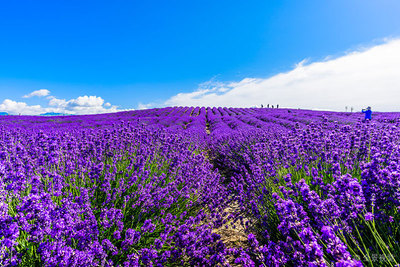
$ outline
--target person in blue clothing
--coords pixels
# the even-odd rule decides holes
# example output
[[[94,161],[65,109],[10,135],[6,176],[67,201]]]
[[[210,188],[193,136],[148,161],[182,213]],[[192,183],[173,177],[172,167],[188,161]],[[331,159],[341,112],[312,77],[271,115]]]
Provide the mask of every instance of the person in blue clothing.
[[[368,106],[366,109],[362,109],[362,113],[365,113],[365,120],[364,118],[365,122],[367,120],[371,120],[372,118],[372,114],[371,107]]]

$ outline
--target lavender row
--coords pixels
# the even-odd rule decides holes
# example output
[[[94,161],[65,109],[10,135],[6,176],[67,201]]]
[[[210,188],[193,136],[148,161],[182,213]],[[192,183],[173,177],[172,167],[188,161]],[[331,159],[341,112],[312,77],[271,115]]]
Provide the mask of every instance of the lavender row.
[[[69,266],[114,266],[163,265],[183,261],[187,263],[201,265],[212,265],[224,259],[225,251],[218,243],[220,237],[211,231],[218,220],[218,212],[223,206],[226,191],[221,185],[221,177],[206,160],[202,151],[179,135],[161,129],[149,130],[143,126],[131,123],[120,123],[112,126],[92,129],[79,127],[55,129],[49,128],[38,129],[12,128],[3,127],[0,131],[0,266],[20,265]]]
[[[391,122],[341,124],[337,122],[329,122],[329,117],[324,116],[323,122],[314,122],[306,127],[296,126],[285,132],[280,130],[278,138],[275,131],[248,131],[224,136],[213,144],[214,158],[215,164],[224,169],[229,189],[234,190],[240,211],[240,220],[248,219],[247,230],[252,244],[248,252],[252,257],[248,264],[275,266],[327,266],[332,264],[336,266],[389,265],[396,266],[400,261],[400,253],[398,241],[400,237],[399,221],[400,197],[400,156],[399,152],[400,134],[400,124]]]

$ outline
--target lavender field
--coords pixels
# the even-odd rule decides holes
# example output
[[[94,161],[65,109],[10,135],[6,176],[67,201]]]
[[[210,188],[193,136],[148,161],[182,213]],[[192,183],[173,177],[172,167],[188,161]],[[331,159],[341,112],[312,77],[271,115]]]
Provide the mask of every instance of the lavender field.
[[[43,117],[35,116],[0,116],[0,266],[400,266],[400,113],[374,113],[372,121],[363,122],[361,113],[322,112],[292,109],[176,107],[96,115]]]

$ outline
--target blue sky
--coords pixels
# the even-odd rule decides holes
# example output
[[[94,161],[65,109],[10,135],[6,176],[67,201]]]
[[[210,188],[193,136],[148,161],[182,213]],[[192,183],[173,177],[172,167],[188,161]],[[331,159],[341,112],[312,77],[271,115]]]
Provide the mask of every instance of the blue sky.
[[[309,63],[326,61],[327,57],[334,58],[343,57],[350,51],[358,51],[387,43],[400,37],[400,1],[385,0],[271,1],[81,1],[5,1],[0,9],[0,103],[7,99],[19,103],[22,114],[26,106],[39,105],[43,108],[48,107],[50,98],[63,100],[70,105],[80,97],[96,96],[118,109],[145,107],[187,104],[175,101],[179,95],[201,91],[206,81],[212,81],[213,90],[222,83],[231,89],[230,84],[251,78],[266,79],[293,70],[298,63],[306,59]],[[47,89],[50,94],[25,98],[23,96],[40,89]],[[315,108],[336,109],[327,104]],[[216,104],[227,105],[233,100],[228,100]],[[0,108],[11,108],[3,103]],[[299,106],[313,107],[311,103]]]

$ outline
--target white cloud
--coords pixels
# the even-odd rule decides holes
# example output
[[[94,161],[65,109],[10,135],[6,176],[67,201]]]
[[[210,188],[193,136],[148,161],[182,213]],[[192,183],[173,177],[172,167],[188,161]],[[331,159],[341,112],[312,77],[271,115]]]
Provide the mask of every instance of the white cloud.
[[[70,107],[95,107],[102,106],[104,102],[104,101],[101,97],[93,96],[88,96],[84,95],[86,96],[81,96],[75,99],[73,99],[67,102]]]
[[[369,48],[363,48],[336,58],[327,57],[324,61],[308,63],[306,59],[297,64],[293,70],[275,75],[269,78],[246,78],[237,82],[217,83],[213,81],[200,85],[196,91],[188,93],[180,93],[167,100],[163,105],[170,106],[214,106],[247,107],[264,104],[279,104],[284,107],[331,110],[343,111],[345,106],[353,107],[357,110],[367,106],[372,106],[374,110],[387,111],[400,111],[400,39],[393,39]]]
[[[96,96],[90,96],[84,95],[86,96],[80,96],[75,99],[66,100],[64,99],[58,99],[54,97],[49,97],[49,105],[54,107],[60,110],[63,110],[63,113],[72,114],[91,114],[108,113],[115,112],[119,111],[117,107],[112,105],[109,103],[104,104],[104,99],[100,97]]]
[[[42,112],[43,108],[39,105],[33,105],[29,106],[24,102],[19,102],[8,99],[5,99],[0,105],[0,111],[4,111],[9,113],[12,114],[39,114]]]
[[[88,96],[80,96],[74,99],[67,100],[63,99],[59,99],[53,96],[48,96],[48,107],[43,107],[40,105],[29,105],[24,102],[19,102],[8,99],[5,99],[0,105],[0,111],[4,111],[10,114],[37,115],[50,112],[68,114],[78,115],[83,114],[91,114],[110,113],[120,111],[117,106],[113,105],[109,103],[104,104],[104,100],[100,97],[94,96]]]
[[[67,105],[67,101],[64,99],[58,99],[52,96],[50,96],[48,97],[49,101],[49,105],[52,106],[65,108]]]
[[[154,103],[148,103],[146,104],[140,103],[139,102],[138,107],[139,110],[148,109],[152,108],[156,106]]]
[[[35,96],[41,97],[46,96],[50,94],[50,91],[46,89],[41,89],[34,91],[29,94],[23,96],[23,98],[29,98]]]

